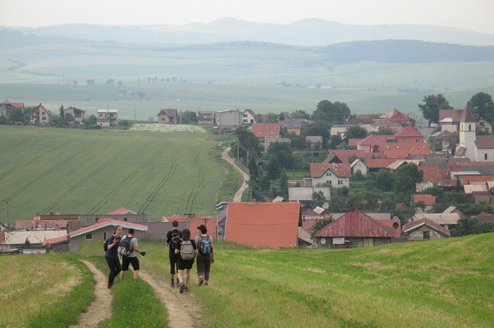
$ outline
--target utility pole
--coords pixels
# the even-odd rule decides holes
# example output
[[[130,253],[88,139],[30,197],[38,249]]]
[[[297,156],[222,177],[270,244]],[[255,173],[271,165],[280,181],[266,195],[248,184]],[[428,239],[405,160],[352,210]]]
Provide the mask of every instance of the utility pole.
[[[207,221],[210,219],[205,218],[201,219],[204,221],[204,226],[208,225],[207,224]]]
[[[152,203],[154,200],[155,199],[151,198],[149,199],[148,199],[150,203],[150,209],[149,214],[150,212],[149,217],[150,215],[148,222],[152,222],[152,214],[151,209],[152,209],[151,207]]]
[[[10,198],[6,198],[1,201],[5,202],[6,206],[6,223],[8,229],[9,227],[9,217],[8,204],[9,200],[11,200]]]

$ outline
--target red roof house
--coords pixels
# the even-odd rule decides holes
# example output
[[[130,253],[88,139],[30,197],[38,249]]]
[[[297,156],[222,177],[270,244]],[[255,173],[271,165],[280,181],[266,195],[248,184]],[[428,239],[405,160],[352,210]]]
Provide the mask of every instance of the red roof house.
[[[300,203],[229,203],[226,223],[225,240],[256,247],[267,247],[271,248],[282,247],[293,247],[297,246],[297,239],[298,227],[302,225]]]
[[[135,215],[136,213],[130,210],[126,209],[122,207],[112,212],[108,213],[108,215],[118,215],[133,214]]]
[[[424,141],[424,136],[419,132],[412,127],[411,126],[407,126],[407,127],[400,131],[395,134],[398,143],[423,143]]]
[[[394,115],[392,117],[388,118],[388,121],[395,122],[401,122],[410,124],[410,119],[402,113],[399,111],[395,109],[394,111]]]
[[[340,218],[332,222],[320,230],[315,236],[318,242],[321,247],[348,247],[371,246],[391,243],[391,238],[396,237],[396,231],[372,218],[360,210],[354,209],[351,205],[351,210]]]
[[[436,202],[436,197],[429,194],[413,194],[411,195],[412,201],[415,204],[422,202],[427,206],[431,206],[435,204]]]
[[[281,127],[279,123],[253,123],[252,126],[251,130],[255,135],[258,138],[263,140],[267,136],[276,137],[280,137],[280,135]]]

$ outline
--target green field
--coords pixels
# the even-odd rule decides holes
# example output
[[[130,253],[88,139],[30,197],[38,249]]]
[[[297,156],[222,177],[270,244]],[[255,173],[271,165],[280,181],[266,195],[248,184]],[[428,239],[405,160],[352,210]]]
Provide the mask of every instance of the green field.
[[[274,50],[216,49],[201,51],[175,51],[164,48],[126,45],[82,43],[62,43],[13,49],[0,49],[0,98],[6,98],[29,105],[36,105],[41,102],[56,114],[61,104],[87,109],[89,114],[94,114],[98,108],[120,108],[120,118],[144,120],[151,116],[155,118],[161,108],[176,108],[180,110],[214,110],[251,108],[258,113],[304,110],[312,113],[319,101],[325,99],[347,103],[354,113],[386,112],[396,107],[403,112],[420,115],[417,106],[428,93],[443,93],[453,106],[463,108],[472,95],[480,91],[494,94],[493,62],[397,64],[362,62],[351,64],[329,64],[324,52],[307,47],[293,47],[288,50]],[[176,77],[178,82],[161,82],[161,79]],[[96,85],[85,85],[86,79],[95,79]],[[275,86],[283,81],[295,87]],[[404,89],[417,89],[418,93],[404,93]],[[115,80],[113,86],[106,85],[106,81],[111,78]],[[145,92],[145,97],[141,100],[137,95],[138,91]],[[26,66],[18,67],[12,60],[23,62]],[[317,84],[333,88],[308,88]],[[148,77],[156,77],[157,81],[148,82]],[[123,88],[117,86],[118,80],[123,82]],[[74,79],[79,84],[73,85]]]
[[[494,234],[487,234],[423,242],[414,242],[356,249],[333,250],[297,248],[289,249],[255,249],[230,243],[215,242],[215,262],[212,266],[209,288],[197,287],[197,276],[193,267],[190,289],[199,299],[204,309],[204,317],[201,321],[201,327],[492,327],[494,320],[494,277],[492,273],[494,262]],[[140,241],[141,246],[148,249],[148,254],[141,261],[142,268],[154,274],[156,278],[168,282],[167,247],[160,241]],[[85,246],[80,253],[87,256],[101,256],[101,244],[93,242]]]
[[[31,220],[33,216],[52,212],[64,214],[106,214],[122,206],[138,213],[152,214],[152,221],[159,221],[163,215],[194,213],[201,215],[213,214],[217,194],[226,175],[221,163],[209,153],[218,143],[210,133],[157,133],[115,130],[92,130],[0,126],[0,199],[9,198],[9,215],[11,226],[15,220]],[[5,205],[1,205],[0,218],[5,223]],[[150,208],[149,198],[154,199]]]

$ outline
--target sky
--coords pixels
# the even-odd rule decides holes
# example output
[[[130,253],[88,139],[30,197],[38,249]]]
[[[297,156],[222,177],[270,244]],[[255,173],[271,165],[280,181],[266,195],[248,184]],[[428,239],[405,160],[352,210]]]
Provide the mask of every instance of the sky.
[[[460,28],[494,34],[494,0],[308,0],[300,1],[270,0],[154,0],[0,0],[0,26],[16,26],[37,27],[70,23],[79,23],[105,25],[184,25],[192,23],[208,23],[220,18],[234,18],[254,22],[285,24],[308,18],[316,18],[348,24],[367,25],[398,24],[438,25]]]

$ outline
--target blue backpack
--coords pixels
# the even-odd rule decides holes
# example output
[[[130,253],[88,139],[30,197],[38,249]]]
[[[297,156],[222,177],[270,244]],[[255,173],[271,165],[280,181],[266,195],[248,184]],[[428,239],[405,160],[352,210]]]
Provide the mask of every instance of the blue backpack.
[[[201,243],[199,248],[199,252],[203,255],[208,255],[212,253],[212,247],[210,237],[208,234],[206,237],[199,236],[201,237]]]

